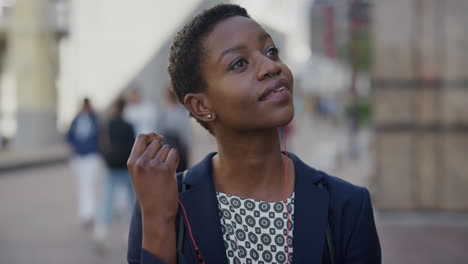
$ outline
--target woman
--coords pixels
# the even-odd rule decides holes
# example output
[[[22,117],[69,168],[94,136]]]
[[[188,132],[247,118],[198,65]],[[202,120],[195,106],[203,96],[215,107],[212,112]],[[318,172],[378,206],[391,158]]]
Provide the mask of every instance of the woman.
[[[184,173],[175,174],[178,161],[177,151],[162,143],[163,138],[156,134],[141,135],[136,139],[128,164],[138,201],[134,214],[130,233],[128,259],[129,263],[359,263],[380,263],[380,247],[368,191],[308,167],[292,154],[281,152],[277,128],[287,125],[294,116],[292,99],[293,77],[289,69],[280,59],[274,42],[261,26],[249,17],[245,9],[235,5],[218,5],[201,13],[190,21],[176,36],[170,52],[169,71],[174,91],[194,118],[216,137],[218,153],[209,153],[205,159]]]

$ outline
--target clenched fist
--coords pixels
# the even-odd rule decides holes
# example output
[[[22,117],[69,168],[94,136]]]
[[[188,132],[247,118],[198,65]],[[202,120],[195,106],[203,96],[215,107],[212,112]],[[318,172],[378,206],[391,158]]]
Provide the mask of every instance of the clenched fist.
[[[177,211],[178,203],[178,192],[176,174],[179,158],[177,151],[169,146],[162,144],[163,137],[154,133],[139,135],[136,139],[131,153],[127,162],[127,165],[132,179],[137,199],[140,205],[143,217],[151,217],[151,219],[165,222],[170,221],[174,221]]]

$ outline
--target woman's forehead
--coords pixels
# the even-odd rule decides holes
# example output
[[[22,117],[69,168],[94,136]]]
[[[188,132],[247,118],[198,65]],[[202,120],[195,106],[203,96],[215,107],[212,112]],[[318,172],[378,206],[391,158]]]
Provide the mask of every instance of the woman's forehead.
[[[206,37],[204,41],[204,47],[210,55],[218,56],[226,49],[241,45],[247,45],[253,42],[257,43],[261,41],[266,37],[263,36],[269,36],[263,28],[254,20],[250,18],[239,16],[234,16],[219,22],[214,28]]]

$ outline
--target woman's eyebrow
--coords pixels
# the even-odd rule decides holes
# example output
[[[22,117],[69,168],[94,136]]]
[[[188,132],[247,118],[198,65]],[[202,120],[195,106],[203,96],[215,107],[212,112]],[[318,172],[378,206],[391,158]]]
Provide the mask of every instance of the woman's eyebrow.
[[[272,37],[267,33],[265,33],[261,35],[259,39],[261,41],[263,41],[269,38],[272,39]]]
[[[246,49],[248,48],[244,45],[236,45],[236,46],[229,48],[223,51],[220,55],[219,59],[218,59],[217,63],[219,63],[225,55],[231,52],[239,51],[240,50]],[[272,39],[270,35],[267,33],[263,33],[265,34],[260,35],[259,39],[260,41],[264,41],[269,38]]]
[[[217,63],[219,63],[224,56],[228,53],[241,50],[246,49],[248,48],[244,45],[238,45],[227,49],[222,52],[219,58]]]

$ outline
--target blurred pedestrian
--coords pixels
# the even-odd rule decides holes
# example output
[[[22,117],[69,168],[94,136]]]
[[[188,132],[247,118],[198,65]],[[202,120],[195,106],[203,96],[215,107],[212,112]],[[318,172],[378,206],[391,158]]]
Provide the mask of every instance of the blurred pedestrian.
[[[156,125],[156,120],[158,112],[156,105],[152,102],[148,100],[143,96],[141,88],[135,84],[132,84],[126,98],[126,103],[125,108],[123,114],[123,118],[132,125],[135,135],[146,133],[149,133],[155,131]],[[117,187],[116,194],[116,199],[115,206],[118,214],[125,214],[126,206],[125,190]]]
[[[102,151],[108,170],[105,185],[105,193],[102,214],[99,215],[95,231],[95,237],[99,246],[103,246],[114,215],[114,204],[116,195],[116,191],[119,186],[126,190],[127,205],[126,218],[129,223],[131,212],[135,201],[135,197],[130,177],[127,168],[126,163],[132,148],[135,137],[134,130],[131,124],[123,119],[123,113],[125,106],[125,100],[119,96],[113,107],[113,112],[111,120],[103,127],[103,134],[100,142]]]
[[[157,109],[155,105],[148,101],[143,98],[140,89],[137,87],[133,87],[130,92],[127,98],[127,104],[123,113],[124,119],[131,123],[134,129],[136,135],[146,133],[154,132],[156,124]]]
[[[359,130],[360,116],[359,109],[358,105],[353,103],[348,107],[347,114],[348,137],[348,148],[349,148],[348,152],[351,159],[356,160],[358,159],[360,155],[359,136]]]
[[[81,110],[73,120],[66,136],[67,141],[72,147],[74,154],[71,163],[73,169],[77,177],[78,187],[78,197],[79,217],[86,227],[90,227],[94,221],[96,209],[96,184],[98,175],[100,170],[101,160],[98,148],[98,124],[97,117],[93,109],[89,98],[84,98]]]
[[[191,127],[188,112],[178,101],[173,91],[169,87],[165,90],[165,94],[163,108],[157,119],[157,130],[164,138],[164,142],[169,145],[178,150],[180,160],[177,168],[177,172],[186,170],[189,164]]]
[[[2,119],[0,115],[0,151],[4,146],[3,131],[2,123]]]

